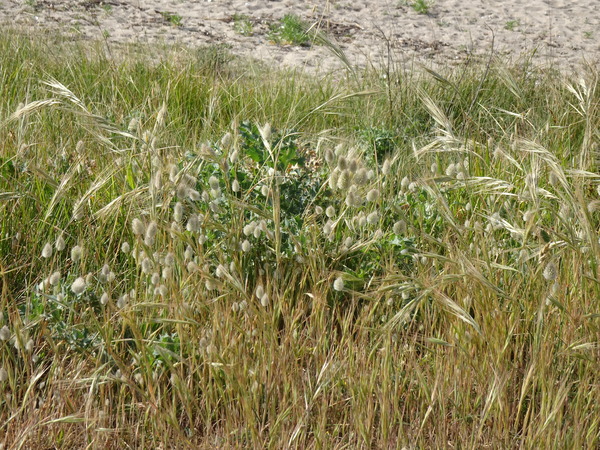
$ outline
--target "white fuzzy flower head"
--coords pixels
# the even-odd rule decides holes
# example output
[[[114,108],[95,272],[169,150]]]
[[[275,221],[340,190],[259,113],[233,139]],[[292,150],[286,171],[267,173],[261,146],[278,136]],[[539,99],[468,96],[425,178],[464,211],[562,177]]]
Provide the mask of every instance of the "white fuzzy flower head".
[[[104,292],[100,299],[100,304],[104,306],[107,305],[110,300],[110,297],[108,293]]]
[[[56,240],[55,245],[55,247],[57,251],[61,251],[65,249],[66,245],[64,238],[61,234]]]
[[[116,305],[120,309],[124,308],[127,304],[129,300],[129,296],[128,294],[124,294],[118,298]]]
[[[186,230],[190,232],[196,232],[200,230],[200,223],[197,215],[194,214],[190,216],[186,225]]]
[[[548,281],[555,281],[557,278],[558,274],[558,270],[556,266],[553,262],[549,262],[544,269],[543,273],[543,277]]]
[[[262,299],[262,298],[265,294],[265,293],[264,289],[262,285],[258,285],[256,289],[255,293],[258,299]]]
[[[240,185],[237,179],[235,179],[232,183],[232,191],[236,193],[240,191]]]
[[[343,291],[344,289],[344,282],[342,277],[337,277],[333,284],[334,291]]]
[[[211,176],[209,179],[209,185],[211,189],[215,190],[219,190],[219,181],[215,176]]]
[[[269,304],[269,298],[267,293],[264,293],[260,299],[260,302],[263,307],[267,307]]]
[[[261,190],[261,194],[266,197],[269,195],[269,187],[266,185],[262,185]]]
[[[147,228],[145,236],[145,241],[144,241],[147,246],[153,246],[155,241],[156,234],[158,229],[156,221],[152,221]]]
[[[75,280],[71,286],[71,291],[77,295],[81,294],[85,291],[86,287],[86,283],[84,277],[80,277]]]
[[[242,250],[242,251],[246,252],[250,251],[251,247],[251,245],[250,243],[247,239],[243,241],[241,246]]]
[[[394,223],[393,228],[393,232],[397,235],[401,235],[405,233],[407,228],[406,223],[405,221],[401,220]]]
[[[11,336],[11,333],[9,329],[5,324],[0,330],[0,340],[5,341],[9,340]]]
[[[174,207],[173,213],[173,217],[176,222],[180,222],[183,220],[184,208],[181,202],[177,202]]]
[[[122,243],[121,247],[121,251],[126,254],[127,254],[131,251],[130,244],[126,241]]]
[[[378,189],[374,188],[375,189],[371,189],[367,194],[366,198],[368,202],[372,202],[377,200],[379,197],[380,193]]]
[[[349,171],[348,170],[344,170],[340,175],[337,181],[337,188],[340,190],[347,190],[350,186],[351,175]]]
[[[330,206],[327,207],[325,211],[327,216],[327,217],[331,218],[335,217],[336,212],[334,207],[330,205]]]
[[[401,187],[404,189],[406,189],[410,183],[410,179],[406,176],[401,180]]]
[[[56,286],[59,283],[61,275],[59,271],[55,271],[49,278],[49,281],[52,286]]]
[[[73,262],[77,262],[81,259],[83,251],[82,247],[78,245],[74,247],[73,247],[71,251],[71,259]]]
[[[8,373],[4,367],[1,367],[0,370],[0,383],[2,383],[8,380]]]
[[[137,218],[134,218],[132,222],[132,230],[135,236],[136,235],[143,235],[145,232],[145,227],[142,221]]]
[[[378,223],[379,219],[379,213],[376,211],[374,211],[368,215],[367,218],[367,222],[372,225]]]
[[[390,158],[386,158],[382,166],[381,172],[382,170],[383,175],[389,175],[389,174],[391,170],[391,162]]]
[[[51,244],[50,243],[46,243],[44,247],[43,246],[42,254],[41,254],[43,258],[49,258],[53,255],[52,254],[53,249]]]

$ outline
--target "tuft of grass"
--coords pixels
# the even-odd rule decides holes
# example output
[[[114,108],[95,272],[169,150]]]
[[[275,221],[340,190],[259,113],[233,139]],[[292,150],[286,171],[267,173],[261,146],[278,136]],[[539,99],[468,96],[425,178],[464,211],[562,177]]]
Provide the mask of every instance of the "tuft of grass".
[[[249,17],[245,15],[241,14],[234,14],[232,18],[235,32],[244,36],[252,36],[254,32],[254,28],[252,23]]]
[[[298,16],[294,14],[287,14],[279,21],[270,25],[270,30],[268,34],[269,39],[278,44],[285,44],[303,46],[308,46],[311,42],[311,38],[308,32],[309,27],[307,23]]]
[[[182,16],[172,13],[164,11],[160,11],[159,13],[160,13],[164,20],[174,26],[178,27],[182,25]]]
[[[520,25],[520,22],[517,20],[510,20],[506,22],[504,27],[506,30],[513,31]]]
[[[429,14],[432,6],[434,5],[433,1],[429,0],[415,0],[415,1],[411,3],[411,6],[416,13],[425,15]]]

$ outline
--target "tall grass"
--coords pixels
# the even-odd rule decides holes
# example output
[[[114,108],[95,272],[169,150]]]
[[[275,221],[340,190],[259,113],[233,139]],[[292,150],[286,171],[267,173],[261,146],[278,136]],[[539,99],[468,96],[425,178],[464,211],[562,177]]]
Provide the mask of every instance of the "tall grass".
[[[318,78],[246,64],[233,66],[224,50],[210,47],[196,53],[153,49],[119,50],[117,59],[60,43],[60,59],[38,39],[6,34],[0,38],[0,223],[1,229],[0,435],[7,448],[222,447],[277,448],[596,447],[599,441],[598,274],[598,78],[590,67],[571,78],[526,65],[466,66],[444,74],[394,72],[391,78],[372,70],[347,77],[336,73]]]

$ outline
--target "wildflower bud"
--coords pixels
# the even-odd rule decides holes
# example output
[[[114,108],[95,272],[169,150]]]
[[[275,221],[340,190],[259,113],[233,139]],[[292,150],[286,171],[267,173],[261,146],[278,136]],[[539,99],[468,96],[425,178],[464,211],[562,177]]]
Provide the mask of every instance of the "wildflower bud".
[[[132,222],[132,228],[134,235],[143,235],[145,231],[145,229],[144,225],[141,220],[137,219],[139,218],[134,218]]]
[[[344,288],[344,282],[342,277],[337,277],[333,284],[334,291],[342,291]]]
[[[84,278],[82,277],[78,277],[73,283],[71,286],[71,291],[77,295],[79,295],[83,293],[86,287],[86,283]]]
[[[73,262],[77,262],[81,259],[83,251],[82,246],[81,248],[78,244],[77,246],[73,247],[71,251],[71,259]]]
[[[52,255],[52,246],[50,243],[46,243],[42,251],[42,257],[45,258],[50,258]]]
[[[60,235],[57,239],[55,243],[55,247],[57,251],[61,251],[65,249],[66,245],[65,241],[62,235]]]

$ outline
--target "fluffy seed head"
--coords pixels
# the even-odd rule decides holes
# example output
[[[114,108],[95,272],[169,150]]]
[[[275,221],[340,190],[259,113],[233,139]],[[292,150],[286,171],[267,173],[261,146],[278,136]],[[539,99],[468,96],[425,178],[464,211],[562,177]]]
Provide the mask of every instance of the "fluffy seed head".
[[[391,162],[390,158],[386,158],[382,166],[382,168],[381,170],[384,175],[389,175],[389,174],[391,170]]]
[[[0,370],[0,383],[5,382],[8,378],[8,373],[4,367],[1,367]]]
[[[145,231],[145,227],[142,221],[137,218],[134,218],[132,222],[132,228],[134,235],[143,235]]]
[[[105,292],[104,292],[100,299],[100,301],[101,305],[105,306],[109,302],[110,298],[109,294]]]
[[[72,283],[71,288],[72,292],[78,295],[82,294],[85,291],[86,285],[85,279],[83,277],[79,277]]]
[[[131,249],[129,243],[125,241],[125,242],[122,243],[121,247],[121,251],[126,254],[130,252]]]
[[[256,289],[255,293],[258,299],[262,299],[262,298],[265,294],[265,293],[264,289],[262,285],[258,285]]]
[[[346,170],[348,167],[348,163],[347,159],[343,156],[340,156],[338,159],[337,167],[342,171]]]
[[[11,336],[11,333],[9,329],[5,324],[0,330],[0,340],[5,341],[9,340]]]
[[[548,281],[555,281],[558,275],[558,271],[556,266],[553,262],[549,262],[546,266],[543,272],[543,277]]]
[[[183,218],[184,210],[183,206],[181,202],[177,202],[174,207],[173,217],[176,222],[181,222]]]
[[[375,189],[372,189],[368,192],[366,197],[367,201],[371,202],[376,201],[379,197],[380,193],[378,189],[374,188]]]
[[[260,299],[260,302],[263,307],[267,307],[269,304],[269,298],[267,293],[264,293]]]
[[[73,247],[71,251],[71,258],[73,262],[76,262],[80,260],[82,256],[83,250],[81,246],[77,245],[78,246]]]
[[[334,290],[338,291],[342,291],[344,288],[344,282],[342,277],[339,277],[334,281],[333,286]]]
[[[55,243],[55,247],[57,251],[61,251],[65,249],[66,245],[65,241],[62,235],[60,235],[57,239]]]
[[[235,179],[232,183],[232,191],[236,193],[240,191],[240,185],[237,179]]]
[[[49,281],[52,286],[56,286],[59,283],[60,279],[61,276],[59,271],[55,271],[49,278]]]
[[[335,156],[334,152],[330,149],[327,149],[325,152],[325,159],[326,161],[330,166],[334,164],[335,160]]]
[[[327,217],[331,218],[335,217],[336,212],[334,207],[330,205],[326,208],[325,212],[327,216]]]
[[[368,215],[367,218],[367,222],[372,225],[376,224],[379,220],[379,213],[376,211],[374,211]]]
[[[349,188],[351,175],[349,171],[348,170],[344,170],[340,175],[337,181],[337,188],[341,190],[346,190]]]
[[[245,252],[246,252],[250,251],[251,247],[251,246],[250,242],[246,239],[247,240],[244,240],[241,246],[242,250]]]
[[[402,220],[401,220],[394,223],[393,228],[393,232],[397,235],[401,235],[405,233],[406,233],[407,225],[406,227],[406,222]]]
[[[52,255],[52,251],[53,249],[51,244],[50,243],[46,243],[42,251],[42,257],[45,258],[50,258]]]
[[[147,228],[145,237],[145,241],[144,241],[147,246],[153,246],[155,241],[156,234],[158,229],[156,221],[152,221]]]

